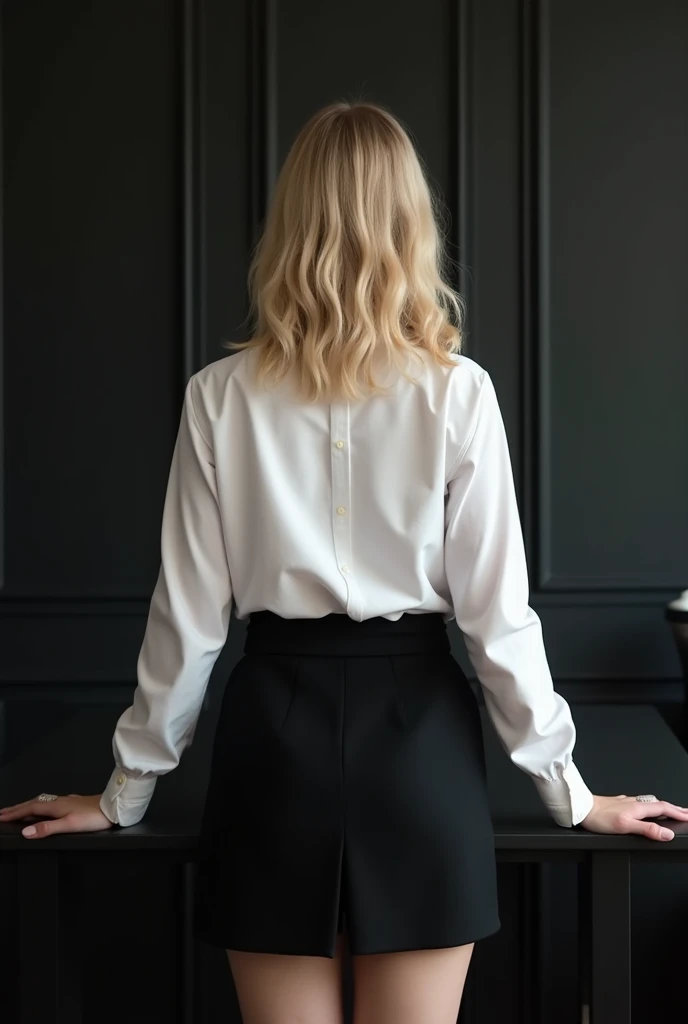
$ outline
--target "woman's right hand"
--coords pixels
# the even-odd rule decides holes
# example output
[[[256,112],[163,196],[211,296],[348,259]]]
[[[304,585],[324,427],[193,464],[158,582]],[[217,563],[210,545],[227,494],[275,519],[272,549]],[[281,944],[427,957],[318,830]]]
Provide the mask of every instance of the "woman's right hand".
[[[100,831],[112,828],[113,824],[103,813],[100,808],[101,795],[85,796],[71,794],[67,796],[60,796],[55,800],[47,802],[40,801],[36,798],[0,810],[0,823],[4,823],[38,817],[52,819],[33,822],[22,829],[22,835],[28,839],[39,839],[59,833]]]

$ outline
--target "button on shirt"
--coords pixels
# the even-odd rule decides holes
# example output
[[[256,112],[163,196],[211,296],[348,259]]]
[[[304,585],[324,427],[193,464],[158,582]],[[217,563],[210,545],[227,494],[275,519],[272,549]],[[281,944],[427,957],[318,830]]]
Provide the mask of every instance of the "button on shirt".
[[[539,617],[529,605],[528,573],[506,435],[493,383],[485,369],[466,356],[455,355],[450,368],[437,366],[425,352],[420,366],[408,364],[415,384],[394,370],[392,393],[353,402],[301,402],[289,379],[265,388],[254,380],[256,349],[246,349],[212,363],[188,381],[168,482],[162,521],[161,561],[137,666],[138,683],[131,706],[120,716],[113,739],[115,768],[100,801],[109,820],[127,826],[142,819],[159,776],[172,770],[193,738],[210,673],[226,639],[232,606],[240,620],[261,609],[289,618],[344,613],[359,622],[378,615],[394,620],[405,614],[441,613],[446,621],[457,618],[493,724],[513,762],[531,777],[552,818],[563,827],[579,823],[592,808],[593,799],[572,758],[576,732],[568,704],[553,688]]]

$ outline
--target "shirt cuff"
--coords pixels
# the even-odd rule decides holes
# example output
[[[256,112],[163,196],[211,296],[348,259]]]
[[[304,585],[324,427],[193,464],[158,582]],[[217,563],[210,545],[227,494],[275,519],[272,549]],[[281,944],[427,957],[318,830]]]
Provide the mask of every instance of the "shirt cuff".
[[[569,828],[580,823],[592,810],[594,802],[594,795],[584,781],[573,760],[567,768],[562,771],[560,779],[552,781],[537,777],[533,778],[538,792],[550,815],[558,825]]]
[[[150,777],[143,779],[129,777],[122,768],[116,767],[101,797],[100,808],[104,815],[112,822],[121,826],[126,826],[136,824],[143,818],[154,792],[157,777]]]

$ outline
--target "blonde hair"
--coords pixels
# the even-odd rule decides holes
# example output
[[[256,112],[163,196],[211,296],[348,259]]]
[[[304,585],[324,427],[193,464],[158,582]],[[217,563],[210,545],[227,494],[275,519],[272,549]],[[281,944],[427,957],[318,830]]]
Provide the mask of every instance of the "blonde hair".
[[[463,303],[442,275],[446,259],[436,217],[437,207],[412,142],[403,127],[388,111],[374,104],[339,102],[313,115],[296,139],[281,170],[263,233],[254,253],[249,273],[249,292],[257,329],[249,342],[226,344],[230,348],[259,348],[258,379],[279,381],[294,367],[302,397],[309,401],[359,398],[386,390],[375,379],[374,366],[381,354],[405,374],[406,357],[424,349],[439,364],[452,366],[450,353],[460,351]]]

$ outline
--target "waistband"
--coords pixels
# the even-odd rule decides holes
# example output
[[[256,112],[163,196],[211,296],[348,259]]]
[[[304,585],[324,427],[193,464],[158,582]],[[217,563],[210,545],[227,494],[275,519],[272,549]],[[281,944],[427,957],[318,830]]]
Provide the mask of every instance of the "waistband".
[[[245,654],[287,654],[324,657],[328,656],[355,657],[450,652],[450,643],[442,613],[404,614],[396,621],[377,616],[359,623],[343,613],[332,613],[320,618],[284,618],[268,611],[250,613],[244,649]]]

